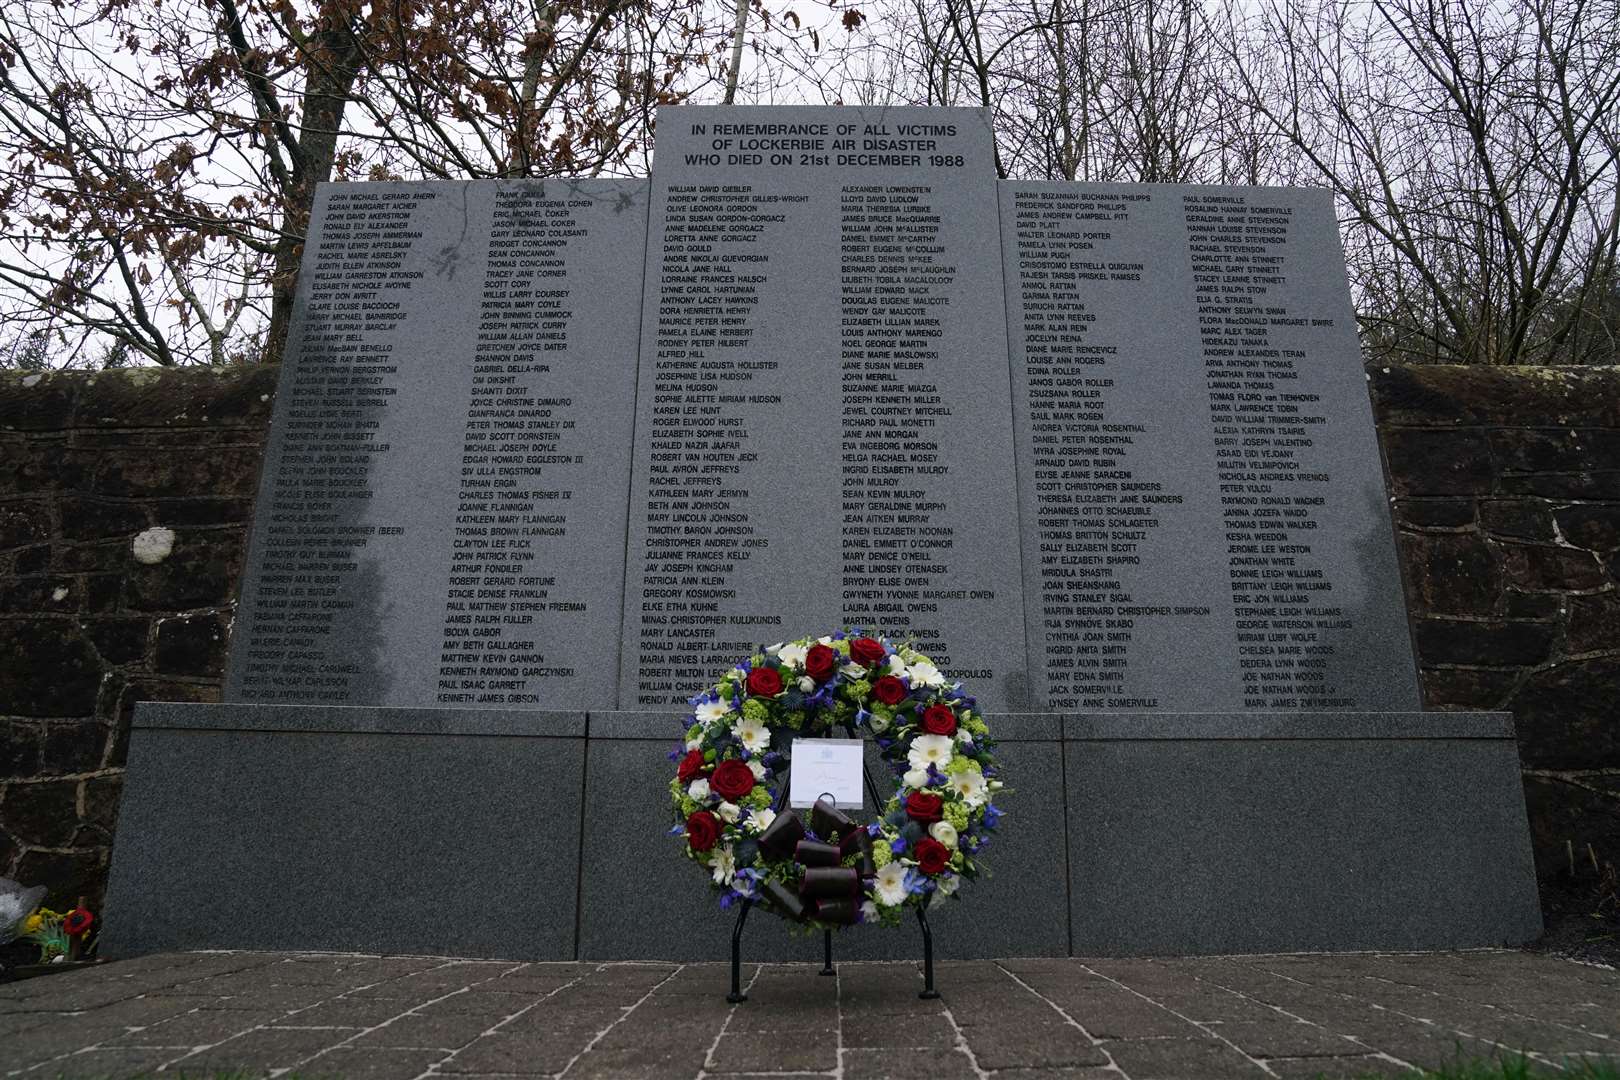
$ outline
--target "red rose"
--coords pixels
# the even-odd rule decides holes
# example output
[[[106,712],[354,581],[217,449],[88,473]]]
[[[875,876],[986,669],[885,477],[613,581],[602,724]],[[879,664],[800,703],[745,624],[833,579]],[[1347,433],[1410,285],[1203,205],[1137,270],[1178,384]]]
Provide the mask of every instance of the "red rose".
[[[876,680],[872,688],[873,695],[878,701],[891,706],[899,703],[905,696],[907,692],[905,686],[897,677],[885,675]]]
[[[930,876],[939,874],[947,867],[950,857],[950,851],[945,845],[932,838],[923,838],[917,842],[915,850],[919,870]]]
[[[751,792],[755,785],[755,776],[747,764],[738,760],[729,760],[720,763],[715,769],[710,779],[710,790],[727,801],[736,802]]]
[[[923,713],[921,720],[921,727],[930,734],[945,736],[955,735],[957,728],[957,721],[950,707],[940,704],[936,704],[927,708]]]
[[[870,668],[883,661],[886,655],[885,647],[878,641],[870,637],[861,637],[853,640],[850,646],[850,656],[853,661],[865,667]]]
[[[77,907],[63,919],[62,926],[63,931],[70,936],[75,937],[81,936],[89,930],[94,920],[93,914],[83,907]]]
[[[906,799],[905,809],[908,816],[915,821],[930,824],[941,820],[943,813],[943,799],[938,795],[921,792],[912,792]]]
[[[694,749],[687,752],[678,764],[678,779],[683,783],[687,783],[703,772],[705,765],[704,753],[700,750]]]
[[[837,654],[831,647],[821,644],[816,644],[809,649],[806,655],[805,666],[807,674],[818,683],[827,681],[835,673],[837,665]]]
[[[749,693],[756,697],[773,697],[781,692],[783,684],[780,674],[774,668],[764,667],[751,669],[748,675],[746,684]]]
[[[706,810],[693,812],[686,820],[686,829],[690,847],[695,851],[707,851],[713,848],[720,838],[722,827],[718,818],[712,813]]]

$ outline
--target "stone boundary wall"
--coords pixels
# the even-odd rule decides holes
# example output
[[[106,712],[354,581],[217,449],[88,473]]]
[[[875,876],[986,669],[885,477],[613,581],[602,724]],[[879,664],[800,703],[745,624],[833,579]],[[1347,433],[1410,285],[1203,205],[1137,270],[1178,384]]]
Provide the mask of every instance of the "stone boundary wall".
[[[52,886],[56,903],[102,898],[132,709],[137,700],[214,701],[219,697],[233,601],[275,386],[274,367],[41,374],[0,370],[0,874]],[[1510,709],[1516,714],[1538,867],[1548,917],[1614,901],[1614,864],[1620,864],[1620,423],[1620,368],[1518,369],[1423,367],[1369,372],[1386,455],[1427,708]]]
[[[1620,368],[1500,368],[1439,366],[1377,369],[1368,372],[1387,465],[1426,708],[1509,709],[1515,716],[1544,915],[1550,929],[1567,916],[1603,915],[1610,933],[1620,929],[1620,591]]]

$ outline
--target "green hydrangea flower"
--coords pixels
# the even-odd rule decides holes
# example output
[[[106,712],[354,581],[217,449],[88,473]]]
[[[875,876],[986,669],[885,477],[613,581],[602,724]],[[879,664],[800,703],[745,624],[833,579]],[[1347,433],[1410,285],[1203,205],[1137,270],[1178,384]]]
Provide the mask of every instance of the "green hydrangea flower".
[[[763,702],[755,698],[749,698],[744,701],[742,708],[742,715],[746,719],[763,723],[767,723],[769,719],[769,709]]]
[[[876,868],[880,869],[890,863],[893,857],[888,841],[880,837],[873,845],[873,861]]]
[[[948,763],[944,771],[947,775],[952,775],[965,772],[977,770],[977,764],[960,753],[955,753]]]
[[[768,808],[771,804],[771,797],[764,785],[757,785],[742,799],[742,804],[750,808],[762,810]]]
[[[945,818],[959,834],[964,832],[968,829],[969,815],[969,809],[965,804],[953,801],[947,803],[944,809]]]

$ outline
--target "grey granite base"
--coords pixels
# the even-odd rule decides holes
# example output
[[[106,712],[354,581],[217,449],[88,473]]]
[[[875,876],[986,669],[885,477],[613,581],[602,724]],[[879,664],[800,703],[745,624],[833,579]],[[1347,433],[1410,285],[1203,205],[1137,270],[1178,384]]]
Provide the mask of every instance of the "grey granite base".
[[[176,948],[328,949],[536,959],[724,959],[733,923],[670,836],[666,785],[679,724],[666,714],[491,712],[297,706],[144,704],[138,707],[105,916],[107,956]],[[1006,768],[1005,825],[986,861],[993,873],[932,915],[938,958],[1183,954],[1501,945],[1531,940],[1541,929],[1512,721],[1504,714],[1283,714],[1003,715],[992,720]],[[821,944],[762,910],[751,916],[743,940],[747,960],[819,960]],[[856,927],[837,936],[836,956],[851,959],[920,957],[915,924],[893,933]]]
[[[727,953],[736,912],[721,912],[700,867],[680,858],[679,840],[665,835],[672,823],[666,786],[674,768],[665,756],[679,734],[679,723],[664,713],[592,713],[588,755],[580,956],[589,959],[719,959]],[[1065,878],[1062,751],[1056,717],[1007,717],[993,724],[1012,790],[997,800],[1008,816],[985,859],[993,874],[964,888],[961,900],[947,902],[929,915],[939,957],[1067,956],[1068,921]],[[813,960],[821,958],[821,938],[793,932],[785,921],[766,911],[755,911],[745,926],[743,954],[748,960]],[[853,959],[920,958],[922,937],[913,919],[895,932],[856,926],[835,935],[835,956]],[[886,798],[894,783],[869,744],[868,770]]]
[[[112,957],[175,948],[319,949],[569,959],[574,955],[585,715],[307,706],[161,704],[137,706],[106,904],[104,953]]]
[[[1514,731],[1507,714],[1221,715],[1065,717],[1073,955],[1143,955],[1487,946],[1526,943],[1542,931]]]

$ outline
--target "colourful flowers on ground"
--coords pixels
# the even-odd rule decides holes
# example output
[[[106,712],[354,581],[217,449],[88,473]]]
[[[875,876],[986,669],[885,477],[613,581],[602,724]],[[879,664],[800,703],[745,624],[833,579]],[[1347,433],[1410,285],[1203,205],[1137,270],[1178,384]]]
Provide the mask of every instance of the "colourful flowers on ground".
[[[793,738],[840,737],[850,728],[870,733],[900,784],[876,820],[863,827],[871,840],[858,921],[894,925],[906,906],[927,905],[956,894],[961,882],[984,873],[981,856],[1001,815],[991,802],[1002,789],[989,732],[974,700],[919,651],[874,636],[848,631],[764,647],[726,673],[714,687],[694,697],[683,744],[670,755],[677,772],[669,786],[676,823],[670,832],[682,838],[684,855],[705,867],[724,907],[765,898],[766,885],[797,890],[806,869],[791,858],[772,857],[758,842],[784,803]],[[844,866],[856,865],[859,857],[846,845]]]

